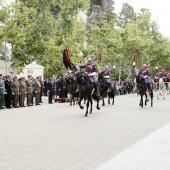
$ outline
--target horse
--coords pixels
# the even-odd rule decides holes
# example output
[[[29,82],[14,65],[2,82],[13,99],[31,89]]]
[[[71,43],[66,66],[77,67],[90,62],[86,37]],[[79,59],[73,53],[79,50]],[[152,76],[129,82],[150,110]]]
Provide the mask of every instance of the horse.
[[[113,81],[112,83],[111,81],[112,85],[111,86],[113,87],[109,88],[109,86],[108,86],[106,81],[103,75],[101,74],[103,73],[99,73],[98,80],[98,81],[100,85],[100,94],[102,98],[103,103],[102,104],[103,107],[105,104],[104,98],[107,97],[107,93],[108,95],[108,104],[110,104],[110,98],[112,98],[113,99],[112,104],[113,106],[114,102],[114,100],[115,94]]]
[[[159,99],[161,94],[162,97],[163,95],[163,99],[165,99],[166,87],[166,85],[163,79],[164,78],[159,78],[159,87],[157,91],[157,99]]]
[[[88,100],[87,101],[86,108],[85,118],[86,117],[88,116],[88,112],[89,104],[90,102],[90,114],[92,113],[92,109],[93,99],[98,102],[96,107],[99,111],[100,110],[99,103],[100,97],[95,94],[97,93],[92,93],[93,91],[93,86],[90,81],[89,77],[86,73],[82,72],[79,72],[75,73],[75,74],[77,78],[77,82],[79,86],[79,93],[80,97],[78,103],[80,108],[83,109],[85,108],[81,105],[81,101],[84,99]]]
[[[75,97],[79,97],[77,96],[78,90],[78,86],[77,82],[76,77],[68,77],[67,80],[67,89],[70,94],[71,94],[71,98],[70,107],[72,104],[72,102],[74,106],[75,104]]]
[[[142,109],[143,107],[143,97],[145,94],[145,107],[147,105],[147,101],[149,101],[147,98],[147,86],[145,82],[145,80],[142,76],[138,75],[136,76],[136,80],[138,91],[139,95],[140,93],[141,98],[139,106],[141,106]],[[153,105],[153,89],[151,89],[150,88],[149,93],[151,100],[151,108]]]

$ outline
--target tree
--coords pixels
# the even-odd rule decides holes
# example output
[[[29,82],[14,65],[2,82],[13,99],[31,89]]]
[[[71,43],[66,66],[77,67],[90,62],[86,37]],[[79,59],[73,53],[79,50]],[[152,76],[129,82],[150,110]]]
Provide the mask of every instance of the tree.
[[[74,54],[75,59],[82,48],[85,36],[84,35],[84,31],[85,27],[82,21],[77,21],[77,17],[79,10],[85,10],[88,3],[81,0],[77,1],[73,0],[68,1],[64,0],[58,1],[59,0],[41,1],[42,0],[37,1],[33,0],[25,1],[17,1],[11,6],[11,10],[14,16],[7,19],[5,32],[4,33],[7,37],[7,41],[13,44],[12,55],[14,61],[14,65],[19,64],[17,65],[23,66],[29,63],[32,57],[44,66],[50,66],[52,67],[47,69],[54,73],[62,69],[62,53],[65,45],[70,48],[71,54]],[[55,20],[54,15],[54,11],[52,11],[52,7],[58,7],[58,18],[59,19]],[[67,44],[63,43],[63,39],[65,43]],[[67,4],[69,5],[62,5]]]

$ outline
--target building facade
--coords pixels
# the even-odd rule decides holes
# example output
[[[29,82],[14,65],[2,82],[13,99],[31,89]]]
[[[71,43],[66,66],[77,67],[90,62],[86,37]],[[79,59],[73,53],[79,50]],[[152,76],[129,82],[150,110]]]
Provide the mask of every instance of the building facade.
[[[12,62],[10,62],[0,61],[0,74],[7,75],[9,74],[13,76],[17,76],[18,78],[22,77],[26,77],[26,79],[28,75],[32,75],[35,79],[38,76],[42,76],[42,79],[44,79],[44,67],[40,65],[35,62],[33,62],[25,66],[20,74],[17,74],[17,69],[15,68],[11,68],[11,66]]]

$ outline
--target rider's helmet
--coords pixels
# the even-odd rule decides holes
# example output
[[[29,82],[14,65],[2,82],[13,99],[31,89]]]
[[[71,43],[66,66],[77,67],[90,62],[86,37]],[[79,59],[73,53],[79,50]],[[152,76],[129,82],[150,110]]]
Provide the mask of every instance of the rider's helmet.
[[[108,70],[108,66],[105,66],[105,70]]]

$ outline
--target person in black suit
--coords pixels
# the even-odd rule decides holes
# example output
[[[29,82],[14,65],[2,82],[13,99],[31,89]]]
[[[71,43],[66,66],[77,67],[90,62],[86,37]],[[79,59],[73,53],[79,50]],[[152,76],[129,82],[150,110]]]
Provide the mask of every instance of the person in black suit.
[[[53,96],[55,91],[53,81],[53,79],[49,79],[48,86],[48,100],[49,104],[53,104],[52,101]]]
[[[48,78],[46,78],[46,80],[44,82],[44,87],[43,92],[44,90],[44,96],[47,96],[48,86]]]
[[[12,97],[13,93],[12,86],[11,76],[9,75],[6,76],[5,85],[5,105],[7,109],[11,109],[12,107],[12,101],[13,95]]]
[[[44,103],[42,101],[43,89],[42,76],[40,76],[40,78],[39,82],[41,86],[40,93],[40,103]]]
[[[64,77],[64,75],[62,75],[61,82],[61,87],[60,94],[60,98],[65,98],[66,96],[65,97],[66,89],[66,81]]]

